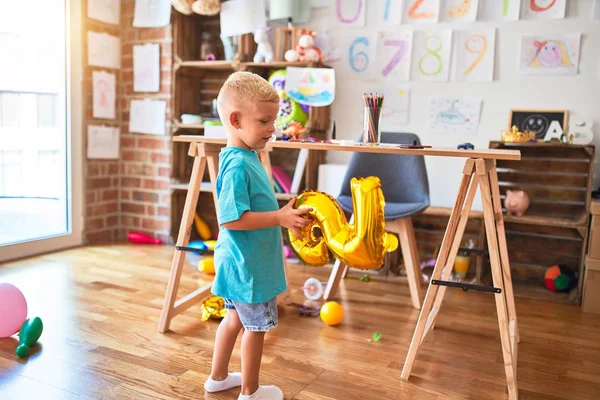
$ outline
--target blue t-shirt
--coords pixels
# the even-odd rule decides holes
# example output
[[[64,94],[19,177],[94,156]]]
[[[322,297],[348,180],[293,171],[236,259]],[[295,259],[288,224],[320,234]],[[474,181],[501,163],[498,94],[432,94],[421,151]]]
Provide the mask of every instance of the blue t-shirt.
[[[218,237],[214,255],[216,275],[212,288],[213,294],[232,300],[247,303],[259,303],[269,301],[286,289],[286,282],[283,262],[281,228],[278,226],[252,230],[230,230],[222,227]],[[277,211],[279,207],[267,174],[256,152],[229,146],[220,150],[219,171],[216,183],[217,205],[217,217],[220,225],[238,220],[245,211],[260,212]]]

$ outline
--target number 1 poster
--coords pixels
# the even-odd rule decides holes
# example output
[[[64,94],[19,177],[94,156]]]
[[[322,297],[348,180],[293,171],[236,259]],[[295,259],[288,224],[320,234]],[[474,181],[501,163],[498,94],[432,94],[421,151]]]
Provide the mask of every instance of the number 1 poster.
[[[414,33],[412,64],[412,80],[417,81],[448,81],[449,76],[451,52],[452,40],[452,30],[443,30],[445,31],[433,32],[418,31]]]
[[[396,81],[410,81],[411,58],[413,39],[413,31],[398,31],[396,32],[379,32],[377,37],[376,60],[374,71],[375,78],[388,79]]]
[[[458,31],[456,34],[457,38],[456,55],[456,61],[455,80],[460,81],[493,81],[494,77],[495,30],[495,28],[476,31]]]

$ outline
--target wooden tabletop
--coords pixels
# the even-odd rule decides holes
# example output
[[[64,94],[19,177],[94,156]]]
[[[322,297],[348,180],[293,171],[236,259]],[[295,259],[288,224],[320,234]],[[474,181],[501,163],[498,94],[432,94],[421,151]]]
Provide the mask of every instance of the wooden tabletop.
[[[343,145],[334,143],[291,142],[288,141],[268,142],[267,146],[272,148],[305,149],[327,151],[340,151],[363,152],[387,154],[422,155],[430,156],[453,157],[475,158],[505,160],[521,160],[521,154],[519,150],[498,150],[494,149],[472,150],[459,150],[455,148],[448,148],[438,147],[418,149],[402,148],[392,144],[384,144],[377,146],[365,146],[358,144]],[[203,136],[195,135],[181,135],[172,137],[175,142],[202,143],[222,146],[226,146],[226,139],[218,138],[207,138]]]

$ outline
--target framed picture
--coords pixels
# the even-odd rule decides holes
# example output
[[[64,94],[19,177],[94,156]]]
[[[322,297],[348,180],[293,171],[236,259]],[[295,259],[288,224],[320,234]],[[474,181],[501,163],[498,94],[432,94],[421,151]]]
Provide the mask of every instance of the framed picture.
[[[551,127],[553,131],[558,131],[559,126],[562,132],[567,133],[568,125],[567,126],[569,110],[536,110],[532,109],[524,110],[510,109],[509,126],[507,127],[517,126],[521,132],[527,130],[535,132],[536,139],[543,140]]]

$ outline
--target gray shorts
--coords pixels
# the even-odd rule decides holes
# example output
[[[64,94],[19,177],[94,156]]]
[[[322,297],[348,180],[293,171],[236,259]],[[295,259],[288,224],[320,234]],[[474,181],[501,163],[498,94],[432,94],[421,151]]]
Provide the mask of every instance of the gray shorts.
[[[224,299],[226,309],[231,310],[235,310],[238,314],[240,320],[245,330],[255,332],[266,332],[276,327],[278,323],[278,316],[277,299],[276,297],[267,302],[259,303],[245,303]]]

